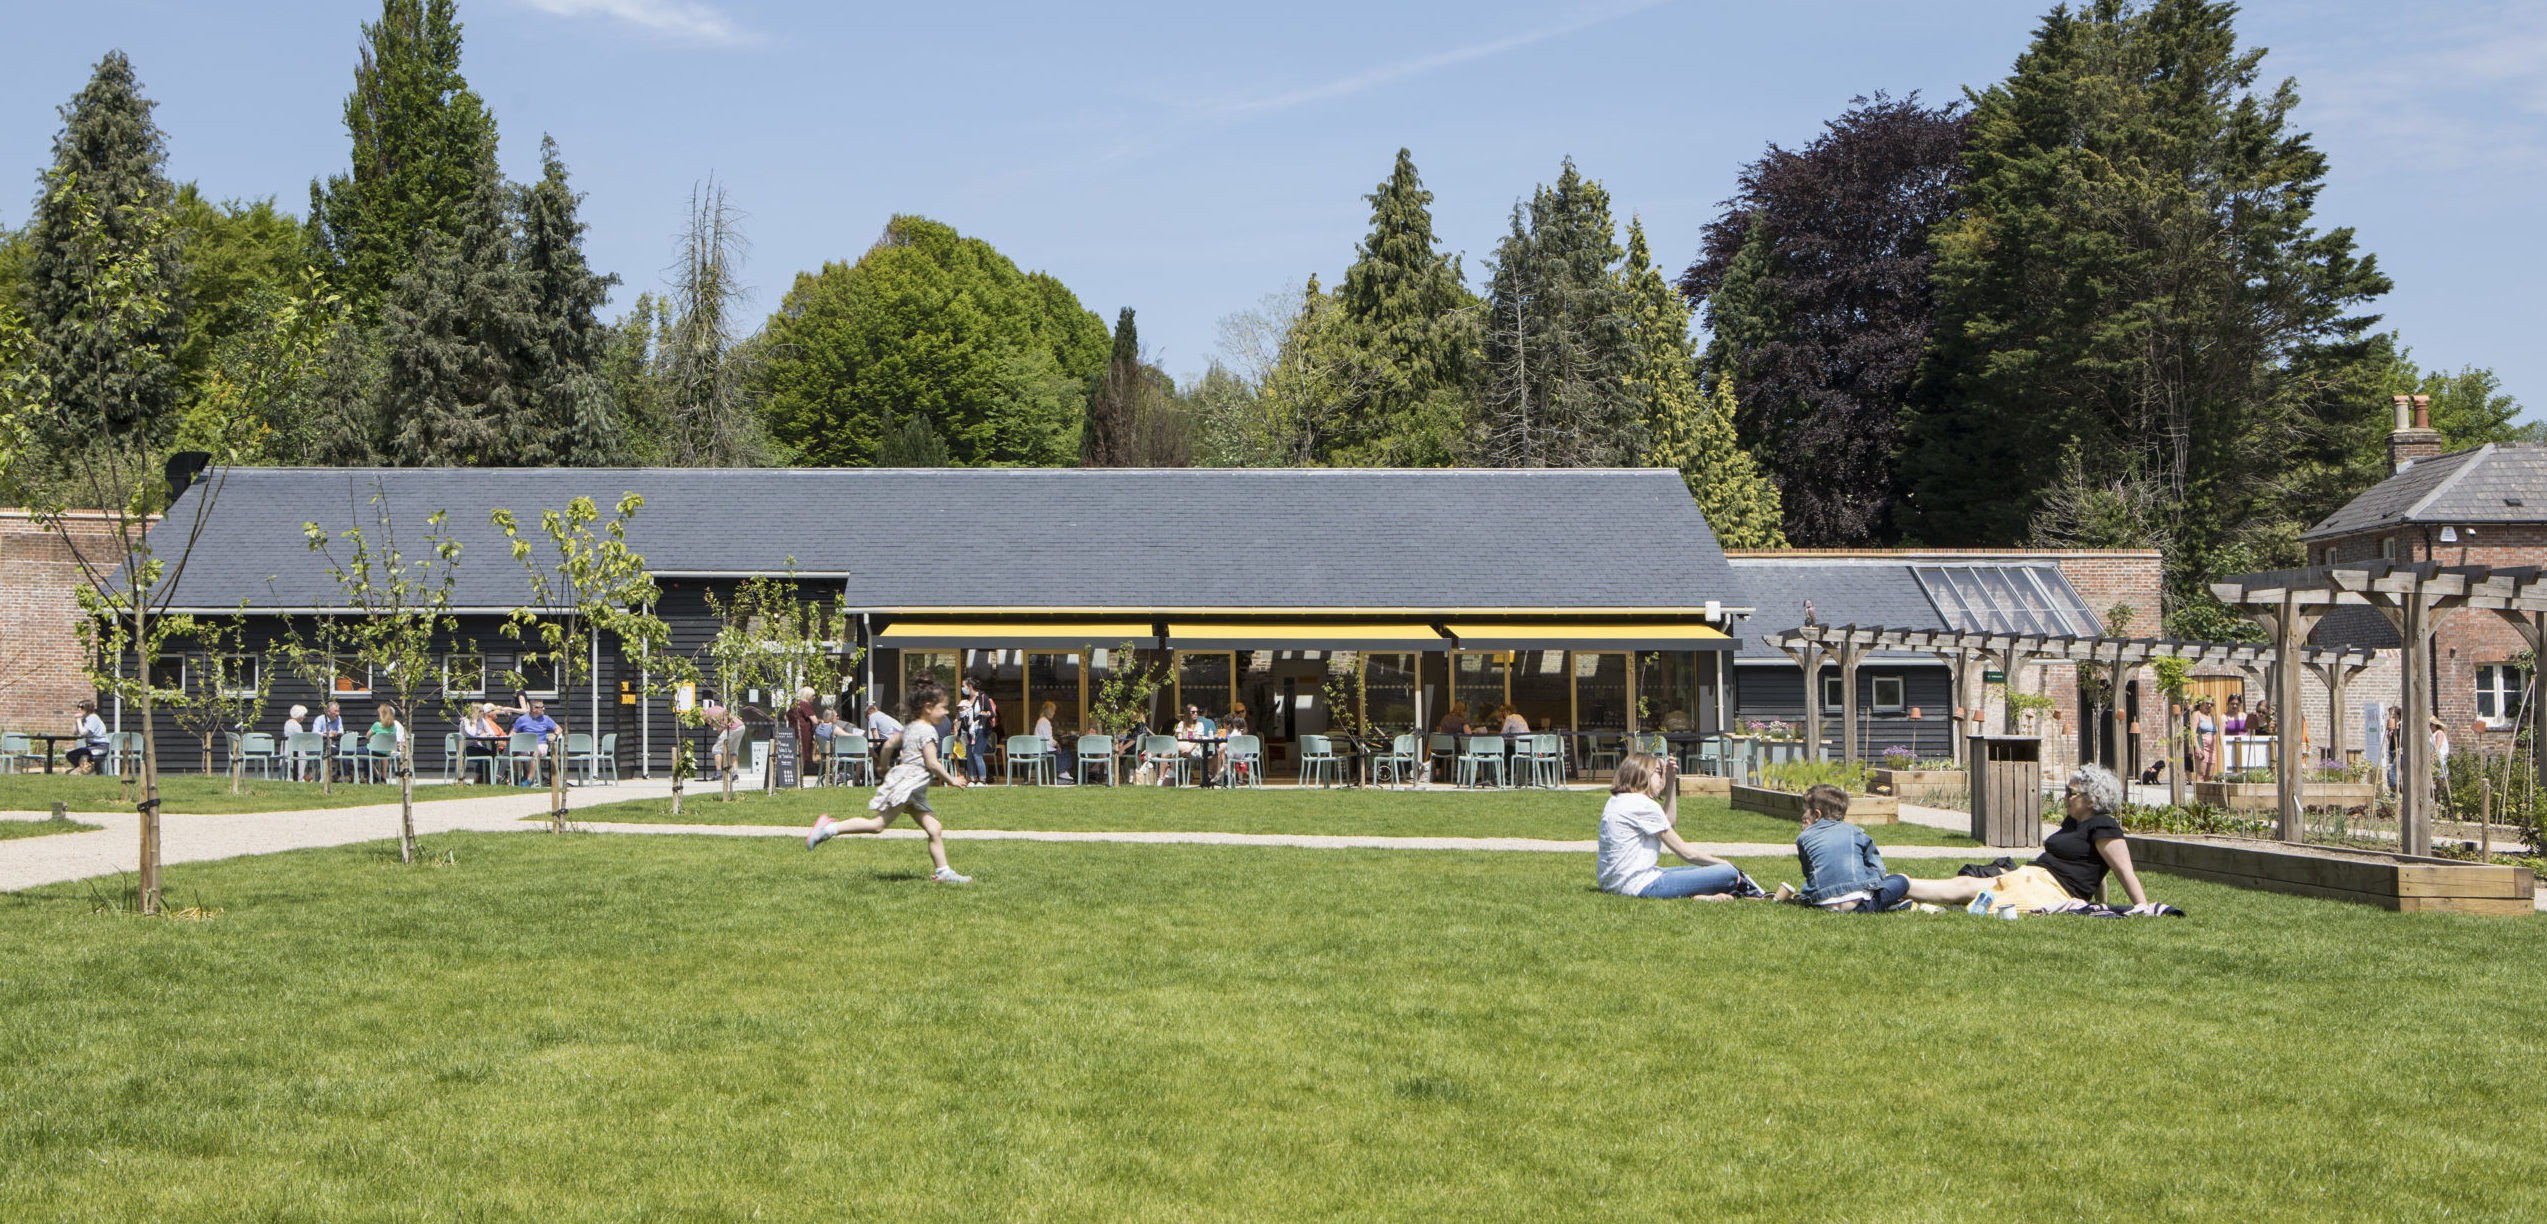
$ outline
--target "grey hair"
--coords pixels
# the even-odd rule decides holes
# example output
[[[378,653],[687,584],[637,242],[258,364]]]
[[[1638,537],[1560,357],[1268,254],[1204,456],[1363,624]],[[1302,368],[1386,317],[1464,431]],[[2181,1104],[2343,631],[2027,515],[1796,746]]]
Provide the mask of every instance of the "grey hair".
[[[2111,771],[2097,765],[2081,765],[2070,775],[2069,784],[2089,799],[2091,807],[2096,814],[2111,815],[2121,807],[2125,800],[2125,789],[2119,778]]]

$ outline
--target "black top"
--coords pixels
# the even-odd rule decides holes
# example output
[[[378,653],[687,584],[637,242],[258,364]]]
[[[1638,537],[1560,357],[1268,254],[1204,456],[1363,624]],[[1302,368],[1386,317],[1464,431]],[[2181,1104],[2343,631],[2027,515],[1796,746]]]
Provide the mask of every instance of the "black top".
[[[2097,850],[2098,842],[2125,836],[2125,831],[2111,815],[2093,814],[2083,823],[2073,817],[2065,818],[2058,830],[2044,839],[2044,852],[2032,864],[2048,869],[2069,893],[2080,899],[2091,899],[2106,873],[2107,865]]]

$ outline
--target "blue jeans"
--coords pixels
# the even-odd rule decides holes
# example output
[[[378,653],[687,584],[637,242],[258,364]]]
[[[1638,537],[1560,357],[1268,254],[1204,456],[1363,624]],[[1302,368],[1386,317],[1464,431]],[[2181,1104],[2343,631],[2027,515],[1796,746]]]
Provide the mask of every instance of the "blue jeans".
[[[1739,869],[1729,865],[1695,865],[1666,869],[1637,896],[1644,898],[1675,899],[1729,892],[1740,877]]]
[[[968,780],[977,782],[986,780],[989,774],[989,756],[992,737],[986,734],[964,737],[965,756],[964,767]]]

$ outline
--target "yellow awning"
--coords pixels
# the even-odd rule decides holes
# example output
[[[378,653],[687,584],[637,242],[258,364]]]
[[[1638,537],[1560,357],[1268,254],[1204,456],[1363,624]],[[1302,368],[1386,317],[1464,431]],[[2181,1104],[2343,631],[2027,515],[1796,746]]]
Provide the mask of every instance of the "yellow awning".
[[[1150,623],[1127,622],[1010,623],[982,621],[897,620],[875,634],[874,645],[887,648],[1076,649],[1111,649],[1130,641],[1136,649],[1155,649],[1158,644]]]
[[[1194,650],[1337,650],[1410,652],[1448,649],[1451,644],[1429,625],[1416,623],[1219,623],[1170,622],[1167,642],[1170,648]]]
[[[1708,625],[1691,623],[1605,624],[1483,624],[1451,623],[1447,627],[1463,650],[1562,650],[1585,651],[1679,650],[1732,650],[1736,644],[1729,635]]]

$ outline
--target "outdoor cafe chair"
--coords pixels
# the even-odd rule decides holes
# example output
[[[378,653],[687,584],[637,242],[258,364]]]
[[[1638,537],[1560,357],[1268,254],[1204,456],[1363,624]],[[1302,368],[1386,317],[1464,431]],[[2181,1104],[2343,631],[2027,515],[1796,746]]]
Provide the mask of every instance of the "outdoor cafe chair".
[[[521,782],[521,777],[516,768],[517,761],[529,767],[532,777],[536,778],[539,760],[537,752],[541,737],[531,732],[513,732],[508,735],[506,749],[503,760],[505,782]]]
[[[860,732],[844,732],[833,735],[829,741],[831,754],[827,774],[838,785],[873,784],[873,768],[867,736]]]
[[[1029,779],[1040,784],[1050,784],[1052,780],[1053,753],[1051,747],[1041,737],[1028,734],[1005,737],[1005,777],[1010,784],[1016,783],[1019,769],[1024,767]]]
[[[1632,737],[1632,751],[1652,755],[1662,759],[1671,755],[1668,741],[1664,735],[1659,733],[1643,733]]]
[[[605,770],[610,774],[610,780],[615,783],[618,779],[616,767],[616,732],[602,734],[596,744],[592,736],[584,733],[570,733],[568,740],[569,763],[582,766],[586,784],[596,784]]]
[[[1465,750],[1457,759],[1459,784],[1464,786],[1483,785],[1482,779],[1491,772],[1497,787],[1508,785],[1503,738],[1498,735],[1467,737]]]
[[[116,732],[109,735],[110,772],[121,773],[127,764],[137,774],[140,769],[144,753],[143,735],[139,732]]]
[[[1535,733],[1519,737],[1511,761],[1516,774],[1526,777],[1526,782],[1516,779],[1517,784],[1538,787],[1562,789],[1564,782],[1564,753],[1560,737],[1553,734]]]
[[[1087,783],[1094,777],[1093,770],[1101,768],[1107,776],[1108,785],[1116,785],[1118,781],[1113,737],[1102,734],[1090,734],[1077,737],[1075,750],[1076,762],[1076,778],[1082,783]]]
[[[1422,736],[1409,731],[1394,736],[1387,751],[1373,758],[1373,783],[1394,782],[1400,785],[1411,785],[1416,781],[1417,771],[1423,769]]]
[[[1174,736],[1153,734],[1142,738],[1140,752],[1140,764],[1145,767],[1156,766],[1162,778],[1172,777],[1175,783],[1181,785],[1185,782],[1188,771],[1187,758],[1182,754],[1180,743]]]
[[[1262,738],[1253,734],[1231,735],[1223,748],[1223,762],[1228,772],[1227,781],[1230,786],[1244,785],[1262,787],[1263,761]],[[1322,737],[1303,737],[1304,745],[1309,739]]]
[[[453,782],[458,776],[458,771],[462,768],[464,752],[464,738],[459,732],[451,732],[444,735],[444,779],[446,783]]]
[[[362,772],[365,757],[362,732],[348,730],[340,733],[337,737],[335,748],[339,767],[350,781],[363,782]]]
[[[382,783],[389,783],[396,780],[398,749],[397,737],[393,732],[370,733],[364,754],[374,776]]]
[[[1587,772],[1597,775],[1613,772],[1622,759],[1624,737],[1617,734],[1593,734],[1588,738],[1584,764]]]
[[[307,781],[326,768],[326,736],[320,732],[295,732],[287,736],[284,745],[285,756],[291,767],[288,772],[298,781]]]
[[[0,733],[0,768],[5,768],[7,772],[20,772],[24,766],[31,765],[39,758],[32,751],[32,741],[25,733]]]
[[[1445,733],[1437,733],[1430,734],[1427,740],[1428,752],[1431,760],[1446,766],[1453,766],[1458,752],[1458,737]]]
[[[247,765],[254,765],[264,777],[271,779],[273,762],[277,754],[275,736],[270,733],[252,732],[234,741],[234,751],[241,762],[243,771]]]
[[[569,769],[579,767],[583,768],[583,780],[587,785],[593,781],[590,765],[594,752],[592,735],[585,732],[570,732],[565,737],[565,748],[564,763]]]
[[[1334,751],[1331,738],[1324,735],[1301,735],[1300,740],[1300,784],[1304,786],[1312,784],[1333,785],[1341,781],[1342,761]]]

